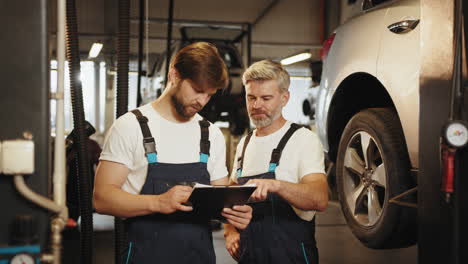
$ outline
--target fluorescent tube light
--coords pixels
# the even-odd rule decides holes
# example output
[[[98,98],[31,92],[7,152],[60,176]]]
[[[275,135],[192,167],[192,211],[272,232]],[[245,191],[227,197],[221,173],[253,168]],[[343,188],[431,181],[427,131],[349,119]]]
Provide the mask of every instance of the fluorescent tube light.
[[[311,58],[311,53],[301,53],[281,60],[281,64],[284,65],[289,65],[298,62],[306,60],[310,58]]]
[[[103,46],[103,44],[101,43],[93,43],[93,44],[90,50],[89,54],[89,58],[96,58],[99,54]]]

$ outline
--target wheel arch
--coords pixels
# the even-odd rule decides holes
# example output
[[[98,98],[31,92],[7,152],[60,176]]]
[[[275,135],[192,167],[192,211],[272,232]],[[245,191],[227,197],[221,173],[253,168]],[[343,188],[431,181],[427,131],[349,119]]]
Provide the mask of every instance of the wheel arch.
[[[371,74],[363,72],[359,72],[351,75],[344,79],[337,88],[330,103],[327,121],[327,138],[329,145],[329,149],[328,156],[331,161],[336,162],[339,142],[345,126],[354,115],[364,109],[368,108],[389,107],[395,109],[395,105],[391,97],[385,88],[379,80]]]

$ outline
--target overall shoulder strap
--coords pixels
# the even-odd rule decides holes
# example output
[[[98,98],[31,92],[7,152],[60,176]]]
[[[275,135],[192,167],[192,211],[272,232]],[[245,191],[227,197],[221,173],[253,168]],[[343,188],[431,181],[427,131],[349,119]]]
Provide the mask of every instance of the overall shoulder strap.
[[[253,131],[250,131],[246,137],[244,143],[241,155],[238,159],[239,165],[238,169],[242,170],[243,169],[243,165],[244,159],[246,148],[250,140],[253,133]]]
[[[200,129],[201,129],[200,148],[200,161],[206,163],[208,162],[208,160],[210,153],[209,129],[210,124],[207,120],[204,119],[199,121]]]
[[[136,117],[139,123],[143,136],[143,144],[148,163],[153,163],[157,162],[157,154],[155,141],[152,135],[148,126],[148,121],[147,117],[143,116],[141,112],[137,109],[135,109],[131,111]]]
[[[282,154],[282,152],[285,146],[291,137],[295,132],[296,131],[302,127],[298,124],[292,123],[290,127],[283,137],[281,139],[278,145],[272,152],[270,162],[270,166],[269,171],[274,171],[279,164],[280,159]]]

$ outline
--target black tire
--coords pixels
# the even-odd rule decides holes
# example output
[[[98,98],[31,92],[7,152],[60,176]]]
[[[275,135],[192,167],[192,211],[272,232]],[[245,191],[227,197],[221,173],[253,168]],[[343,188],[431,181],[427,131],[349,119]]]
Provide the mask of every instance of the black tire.
[[[416,230],[417,210],[413,208],[400,206],[389,202],[391,198],[406,191],[414,186],[410,174],[410,164],[404,136],[397,114],[390,108],[373,108],[361,111],[350,120],[345,128],[340,141],[337,159],[336,172],[337,190],[343,213],[349,226],[356,237],[367,247],[377,249],[407,247],[416,243],[417,235]],[[416,197],[410,197],[412,202],[416,201]]]

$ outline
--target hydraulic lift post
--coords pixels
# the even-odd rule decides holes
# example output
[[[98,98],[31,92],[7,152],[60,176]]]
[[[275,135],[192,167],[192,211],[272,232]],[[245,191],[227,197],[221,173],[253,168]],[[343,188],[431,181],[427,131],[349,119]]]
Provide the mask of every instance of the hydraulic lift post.
[[[0,132],[0,141],[10,140],[23,138],[24,134],[30,134],[34,143],[35,155],[34,162],[35,166],[34,174],[25,176],[26,184],[40,195],[47,196],[49,192],[50,158],[49,154],[50,146],[50,89],[49,85],[50,65],[47,19],[49,12],[49,1],[44,0],[34,1],[19,0],[2,2],[0,10],[0,24],[3,25],[1,34],[4,41],[0,41],[0,55],[2,59],[1,74],[0,118],[2,125]],[[0,171],[0,199],[2,206],[2,213],[0,219],[0,263],[6,263],[8,254],[4,247],[14,246],[15,234],[14,226],[27,227],[26,238],[43,248],[47,245],[49,215],[47,211],[30,202],[18,193],[13,183],[13,177],[4,175]],[[23,215],[29,217],[33,221],[15,223],[17,217],[24,219]],[[23,233],[25,229],[21,228],[19,233]]]
[[[468,201],[468,157],[467,148],[458,149],[456,153],[454,175],[454,191],[449,201],[445,201],[445,193],[441,192],[442,176],[441,148],[442,130],[449,119],[451,110],[454,111],[454,119],[467,120],[466,98],[460,97],[453,102],[451,96],[455,57],[455,30],[447,30],[448,27],[454,29],[456,8],[460,8],[456,3],[460,0],[421,0],[421,59],[420,82],[419,163],[418,186],[418,263],[422,264],[433,263],[468,263],[468,252],[461,247],[468,238],[466,223],[468,223],[468,209],[466,201]],[[467,91],[462,81],[460,91]],[[463,0],[463,4],[467,7],[468,1]],[[466,20],[468,13],[464,12]],[[461,62],[466,64],[466,59]],[[458,74],[455,78],[461,78]],[[466,104],[461,104],[462,100]],[[457,105],[463,107],[453,107]]]

